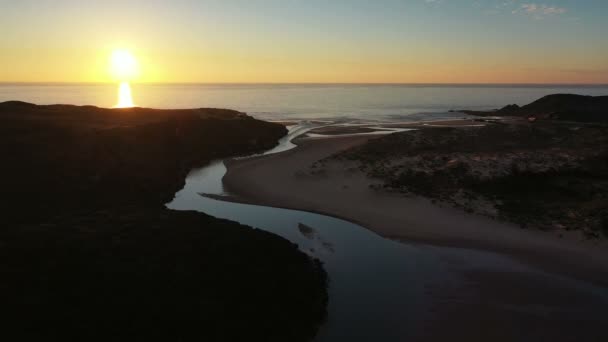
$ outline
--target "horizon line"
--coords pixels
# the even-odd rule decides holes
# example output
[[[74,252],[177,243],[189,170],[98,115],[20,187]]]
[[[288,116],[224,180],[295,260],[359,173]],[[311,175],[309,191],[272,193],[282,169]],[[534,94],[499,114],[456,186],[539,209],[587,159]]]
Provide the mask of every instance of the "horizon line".
[[[386,82],[128,82],[134,85],[360,85],[364,86],[368,85],[401,86],[600,86],[608,86],[608,83],[570,83],[566,82],[548,83],[544,82],[538,83],[525,82],[519,83],[487,82]],[[114,85],[121,82],[110,82],[108,81],[99,82],[45,81],[0,81],[0,85]]]

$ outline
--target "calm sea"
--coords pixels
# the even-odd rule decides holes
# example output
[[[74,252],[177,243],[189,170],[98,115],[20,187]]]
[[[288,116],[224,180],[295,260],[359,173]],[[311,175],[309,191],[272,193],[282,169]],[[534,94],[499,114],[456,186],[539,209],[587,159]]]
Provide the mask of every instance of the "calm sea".
[[[211,107],[236,109],[266,120],[301,119],[338,119],[393,120],[439,119],[463,116],[447,112],[451,109],[491,109],[514,103],[523,105],[549,94],[562,93],[589,95],[608,95],[608,86],[528,85],[381,85],[245,84],[132,84],[132,91],[135,104],[142,107],[167,108],[188,108]],[[116,104],[118,85],[110,84],[0,84],[0,101],[18,100],[41,104],[64,104],[93,105],[110,108]]]

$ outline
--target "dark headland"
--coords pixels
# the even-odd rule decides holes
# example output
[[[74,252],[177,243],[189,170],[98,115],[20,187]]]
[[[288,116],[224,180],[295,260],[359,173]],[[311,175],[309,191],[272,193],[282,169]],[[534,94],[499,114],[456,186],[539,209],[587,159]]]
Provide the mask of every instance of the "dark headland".
[[[247,154],[271,148],[287,132],[281,125],[258,121],[240,112],[218,109],[160,110],[140,108],[106,109],[89,106],[54,105],[43,106],[14,101],[0,103],[0,135],[2,207],[2,227],[0,231],[0,299],[3,322],[2,337],[7,340],[120,341],[305,341],[311,338],[324,318],[327,299],[325,274],[320,264],[280,237],[233,222],[214,218],[201,213],[172,211],[163,207],[183,185],[187,172],[214,159]]]
[[[468,114],[482,116],[502,116],[525,117],[532,119],[549,119],[580,122],[608,122],[608,96],[589,96],[570,94],[556,94],[546,96],[522,107],[515,104],[508,105],[500,109],[492,111],[483,111],[461,110],[457,111]]]

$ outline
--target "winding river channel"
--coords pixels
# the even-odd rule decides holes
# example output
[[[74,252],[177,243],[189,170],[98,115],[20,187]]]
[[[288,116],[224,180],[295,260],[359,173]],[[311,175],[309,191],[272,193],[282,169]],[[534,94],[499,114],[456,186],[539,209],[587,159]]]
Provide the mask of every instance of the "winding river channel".
[[[485,271],[524,274],[535,274],[550,278],[550,283],[559,283],[568,288],[576,288],[585,293],[595,293],[607,305],[606,290],[555,275],[547,274],[502,255],[467,249],[439,247],[427,245],[402,243],[381,237],[363,227],[340,219],[308,212],[234,203],[204,197],[199,194],[226,195],[222,185],[222,179],[226,171],[223,161],[217,161],[203,168],[192,171],[187,178],[185,188],[176,194],[175,198],[167,207],[176,210],[196,210],[213,216],[232,220],[277,234],[298,245],[301,250],[322,261],[330,277],[328,318],[315,341],[401,341],[423,334],[427,323],[432,321],[438,305],[461,300],[453,295],[459,291],[443,291],[447,286],[451,289],[466,289],[470,281],[464,274],[468,272]],[[265,153],[278,153],[295,147],[290,140],[310,129],[306,124],[290,127],[290,132],[277,147]],[[539,308],[518,308],[526,311]]]

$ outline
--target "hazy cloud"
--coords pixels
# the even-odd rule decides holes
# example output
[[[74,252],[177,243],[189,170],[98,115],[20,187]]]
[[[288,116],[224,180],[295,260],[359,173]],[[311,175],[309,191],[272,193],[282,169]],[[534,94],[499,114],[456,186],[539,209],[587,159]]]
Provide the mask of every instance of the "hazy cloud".
[[[560,15],[566,13],[567,11],[565,8],[561,7],[546,5],[544,4],[528,3],[523,4],[517,9],[513,11],[514,14],[521,13],[534,16],[535,18],[540,19],[546,16],[551,16]]]
[[[525,2],[518,0],[475,0],[471,2],[472,7],[481,10],[486,14],[498,14],[503,13],[522,14],[532,16],[540,19],[544,17],[561,15],[567,12],[566,8],[548,4]],[[424,3],[436,5],[446,2],[445,0],[423,0]]]

